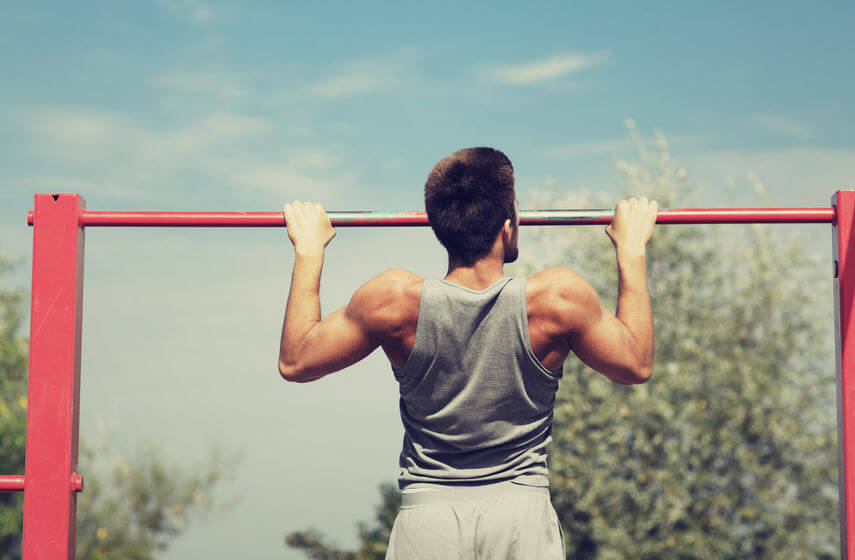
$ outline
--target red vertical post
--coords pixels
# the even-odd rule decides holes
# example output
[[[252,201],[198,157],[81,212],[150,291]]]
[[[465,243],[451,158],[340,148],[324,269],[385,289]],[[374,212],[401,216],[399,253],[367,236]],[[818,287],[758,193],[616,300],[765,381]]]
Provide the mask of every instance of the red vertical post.
[[[84,248],[84,229],[79,224],[79,215],[85,208],[85,200],[77,194],[36,194],[34,211],[32,291],[27,419],[23,538],[23,560],[73,559],[75,554],[76,516],[77,509],[76,492],[80,486],[77,474],[80,368]]]
[[[838,453],[840,538],[842,559],[855,558],[855,454],[855,384],[855,318],[852,313],[855,300],[855,248],[852,244],[855,238],[855,190],[839,190],[832,196],[831,205],[835,207],[835,218],[832,231],[834,278],[836,357],[836,378]]]

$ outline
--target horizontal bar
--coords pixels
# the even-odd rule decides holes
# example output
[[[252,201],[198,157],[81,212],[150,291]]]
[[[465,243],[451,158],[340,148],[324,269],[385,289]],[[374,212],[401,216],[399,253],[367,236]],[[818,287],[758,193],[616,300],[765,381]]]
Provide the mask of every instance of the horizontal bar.
[[[0,475],[0,491],[6,492],[23,491],[24,489],[24,476],[20,475]]]
[[[284,227],[284,218],[282,212],[202,212],[197,211],[179,212],[145,212],[85,211],[80,214],[80,226],[137,227]],[[802,207],[798,208],[718,208],[660,209],[657,218],[658,224],[714,224],[737,223],[834,223],[835,211],[833,207]],[[328,211],[328,215],[334,227],[358,227],[425,226],[429,225],[426,213],[419,211]],[[611,223],[614,209],[558,209],[554,210],[520,210],[520,225],[599,225]],[[28,214],[28,224],[33,226],[34,214],[31,210]]]

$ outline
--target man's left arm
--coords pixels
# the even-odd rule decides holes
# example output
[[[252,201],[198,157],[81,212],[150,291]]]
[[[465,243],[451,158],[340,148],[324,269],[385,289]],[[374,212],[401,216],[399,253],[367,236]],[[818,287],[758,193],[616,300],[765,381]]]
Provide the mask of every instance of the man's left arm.
[[[366,306],[370,304],[370,292],[374,291],[370,281],[356,292],[348,305],[334,312],[322,321],[320,313],[319,287],[325,247],[336,234],[320,204],[294,202],[283,207],[288,235],[295,247],[295,262],[282,332],[279,356],[279,372],[286,380],[298,382],[313,381],[333,372],[343,369],[369,355],[381,343],[380,336],[366,321]]]

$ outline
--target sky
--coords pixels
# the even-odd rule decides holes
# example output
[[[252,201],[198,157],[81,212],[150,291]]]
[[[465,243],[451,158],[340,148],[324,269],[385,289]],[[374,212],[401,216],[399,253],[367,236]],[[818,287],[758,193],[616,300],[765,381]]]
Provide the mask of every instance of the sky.
[[[152,2],[0,3],[0,251],[20,261],[10,281],[29,286],[32,233],[25,220],[35,192],[78,192],[91,210],[278,210],[291,199],[321,201],[327,209],[422,210],[424,180],[434,163],[459,147],[486,145],[502,149],[514,163],[520,207],[545,188],[560,193],[586,191],[618,197],[624,186],[614,161],[635,155],[625,122],[630,118],[647,140],[661,131],[709,206],[759,205],[750,186],[762,181],[770,205],[828,206],[834,190],[855,186],[853,3],[844,2],[590,3],[300,3],[161,0]],[[217,445],[241,456],[230,483],[241,499],[231,511],[192,524],[161,557],[168,560],[204,557],[301,558],[282,544],[285,532],[314,526],[347,547],[356,544],[355,521],[371,519],[380,483],[395,480],[402,435],[394,379],[382,353],[314,384],[285,384],[275,366],[294,253],[284,230],[171,230],[98,228],[87,231],[83,336],[81,438],[95,442],[108,426],[120,450],[148,437],[188,469]],[[445,256],[429,230],[341,230],[328,249],[321,289],[323,314],[342,306],[362,283],[387,268],[403,267],[430,278],[445,275]],[[830,258],[830,234],[827,226],[798,226],[811,251]]]

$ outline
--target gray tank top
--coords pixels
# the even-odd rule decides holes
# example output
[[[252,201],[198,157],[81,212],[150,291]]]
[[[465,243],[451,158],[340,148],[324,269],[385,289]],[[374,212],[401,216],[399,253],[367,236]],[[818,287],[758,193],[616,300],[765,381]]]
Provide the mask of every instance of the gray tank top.
[[[484,290],[477,291],[440,279],[425,279],[422,288],[414,347],[406,362],[398,369],[392,368],[400,388],[400,412],[405,433],[400,458],[399,490],[429,488],[438,485],[468,485],[508,480],[536,486],[548,486],[547,447],[550,442],[555,394],[564,368],[550,372],[535,356],[530,346],[525,293],[525,277],[505,277]]]

